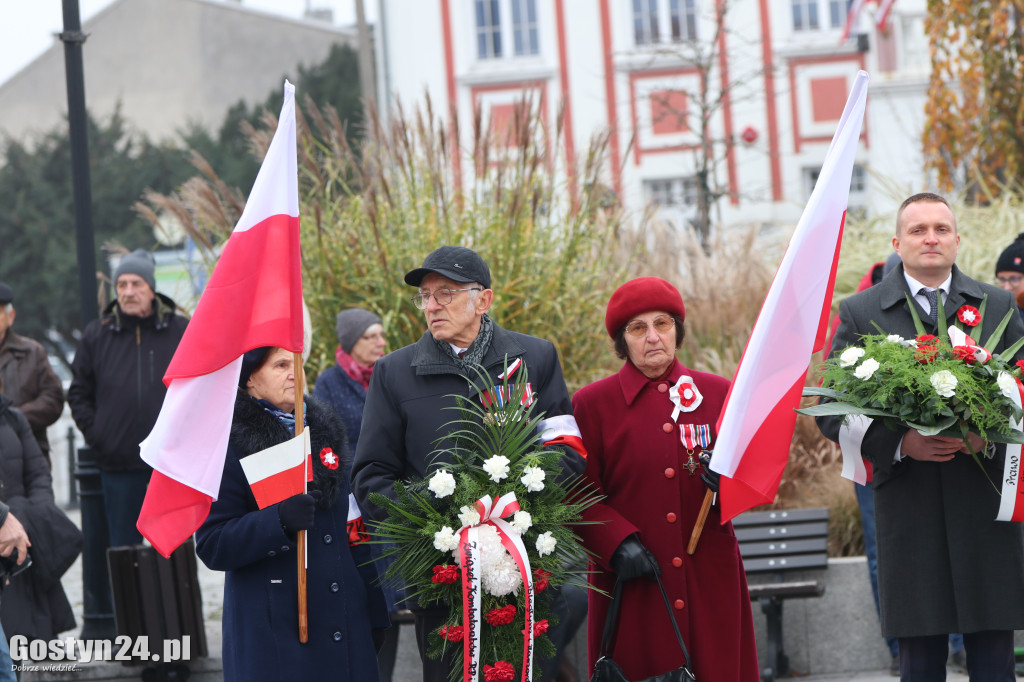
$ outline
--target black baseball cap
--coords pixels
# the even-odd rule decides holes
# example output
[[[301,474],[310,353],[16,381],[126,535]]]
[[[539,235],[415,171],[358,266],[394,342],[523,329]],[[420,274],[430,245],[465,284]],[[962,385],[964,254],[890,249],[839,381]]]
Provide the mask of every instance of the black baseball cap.
[[[0,305],[4,305],[13,302],[14,295],[13,294],[13,290],[6,283],[0,282]]]
[[[454,281],[464,283],[477,282],[490,289],[490,274],[488,266],[476,252],[466,247],[454,246],[442,246],[429,254],[425,259],[421,267],[410,271],[405,275],[404,280],[407,284],[418,287],[425,276],[431,273],[435,273]]]

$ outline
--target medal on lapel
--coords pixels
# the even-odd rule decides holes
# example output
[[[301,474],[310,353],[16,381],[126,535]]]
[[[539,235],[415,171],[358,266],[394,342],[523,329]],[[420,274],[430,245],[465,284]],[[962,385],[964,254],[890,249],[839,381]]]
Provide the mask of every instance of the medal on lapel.
[[[699,464],[694,456],[696,449],[707,450],[710,446],[710,426],[707,424],[680,424],[680,437],[685,449],[687,453],[687,461],[684,465],[689,472],[690,476],[693,476]]]

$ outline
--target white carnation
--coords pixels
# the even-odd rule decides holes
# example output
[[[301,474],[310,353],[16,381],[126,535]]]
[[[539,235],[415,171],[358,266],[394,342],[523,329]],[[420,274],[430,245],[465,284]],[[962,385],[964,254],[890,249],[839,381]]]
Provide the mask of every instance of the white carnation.
[[[1018,393],[1016,382],[1010,374],[1001,370],[997,376],[997,384],[1002,394],[1008,399],[1013,400]]]
[[[855,369],[854,376],[863,380],[869,379],[881,365],[874,358],[868,358]]]
[[[532,525],[532,516],[528,512],[522,511],[517,511],[514,515],[511,524],[512,528],[516,530],[521,535],[527,531]]]
[[[895,343],[903,344],[905,340],[901,335],[891,334],[886,337],[886,341],[890,342]]]
[[[510,470],[509,465],[510,461],[506,456],[496,455],[491,457],[483,462],[483,468],[489,475],[492,481],[499,482],[508,476]]]
[[[460,513],[458,516],[461,526],[472,526],[478,524],[480,521],[480,516],[478,512],[475,508],[468,506],[462,506],[460,509]]]
[[[954,396],[958,381],[952,373],[947,370],[939,370],[931,375],[930,382],[940,396],[948,398]]]
[[[452,494],[455,490],[455,480],[452,474],[445,470],[438,470],[431,478],[427,487],[435,494],[436,498],[443,498]]]
[[[851,347],[843,351],[839,357],[839,363],[841,367],[848,367],[854,365],[861,357],[865,355],[865,351],[863,348]]]
[[[543,482],[546,476],[545,471],[539,467],[528,466],[524,468],[521,480],[526,487],[528,492],[537,492],[543,490],[544,486]]]
[[[441,552],[450,551],[456,551],[459,543],[458,537],[451,527],[445,526],[442,529],[434,534],[434,547]]]
[[[493,526],[486,525],[478,527],[477,536],[480,560],[478,565],[481,577],[482,588],[487,593],[497,597],[505,596],[511,594],[517,596],[522,584],[522,580],[515,562],[503,545],[497,532]]]
[[[539,535],[536,541],[536,548],[540,556],[544,556],[550,554],[554,551],[557,541],[552,535],[550,531],[548,531]]]

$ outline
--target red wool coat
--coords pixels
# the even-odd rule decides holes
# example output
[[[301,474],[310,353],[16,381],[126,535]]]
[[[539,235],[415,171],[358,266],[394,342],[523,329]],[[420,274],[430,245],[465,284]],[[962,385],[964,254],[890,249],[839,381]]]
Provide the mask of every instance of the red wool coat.
[[[579,527],[584,543],[597,557],[590,584],[610,594],[616,578],[607,561],[624,538],[635,532],[657,558],[674,616],[691,654],[695,677],[702,682],[756,682],[759,677],[751,609],[743,566],[731,523],[721,526],[718,506],[712,507],[694,556],[687,556],[686,547],[707,488],[699,477],[700,468],[691,476],[685,465],[689,457],[681,439],[680,424],[708,425],[713,447],[716,425],[730,382],[716,375],[688,370],[676,360],[667,381],[650,381],[628,361],[619,373],[582,388],[573,398],[574,413],[588,453],[587,476],[607,498],[589,510],[584,520],[604,523]],[[626,583],[613,657],[629,679],[641,679],[679,667],[683,660],[656,584],[640,579]],[[599,654],[601,635],[610,599],[591,590],[589,598],[588,657],[591,669]],[[691,376],[703,399],[695,410],[682,412],[674,423],[669,389],[683,375]]]

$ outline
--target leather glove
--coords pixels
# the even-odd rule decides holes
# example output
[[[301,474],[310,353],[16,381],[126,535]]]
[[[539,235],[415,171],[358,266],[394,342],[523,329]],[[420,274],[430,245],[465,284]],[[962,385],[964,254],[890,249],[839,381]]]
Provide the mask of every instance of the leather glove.
[[[709,466],[711,459],[711,454],[703,452],[699,455],[699,460],[703,466],[703,471],[700,475],[701,480],[705,483],[710,490],[715,493],[719,493],[719,488],[720,474],[711,470]]]
[[[623,540],[611,557],[610,565],[619,578],[627,580],[643,577],[653,581],[656,576],[662,574],[654,554],[640,542],[636,535],[630,535]]]
[[[322,493],[317,490],[313,490],[306,494],[298,494],[281,501],[278,505],[278,513],[280,522],[284,530],[288,535],[293,537],[300,531],[311,529],[314,524],[315,506]]]

